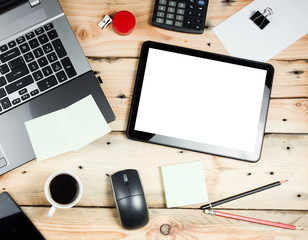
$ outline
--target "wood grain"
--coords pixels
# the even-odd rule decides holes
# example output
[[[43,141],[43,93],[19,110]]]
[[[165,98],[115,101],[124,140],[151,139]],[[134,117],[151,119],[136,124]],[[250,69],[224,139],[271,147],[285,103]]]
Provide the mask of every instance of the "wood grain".
[[[96,73],[97,75],[101,76],[104,82],[102,86],[106,95],[109,97],[126,97],[131,98],[133,91],[133,87],[135,82],[139,59],[133,58],[88,58],[89,62],[92,68]],[[272,60],[268,62],[275,68],[275,72],[271,97],[274,98],[297,98],[308,97],[308,62],[303,60],[297,61],[282,61]]]
[[[150,221],[147,226],[137,231],[131,231],[125,230],[120,226],[115,209],[106,209],[98,208],[94,209],[82,208],[75,208],[67,210],[58,210],[52,218],[48,219],[46,216],[48,209],[41,207],[23,207],[23,209],[30,217],[34,222],[38,228],[46,238],[52,240],[72,239],[76,240],[83,239],[91,240],[98,239],[110,240],[119,239],[142,239],[146,240],[163,239],[195,240],[199,239],[218,240],[251,239],[256,240],[273,239],[296,240],[301,240],[305,239],[308,233],[308,212],[288,211],[281,212],[271,211],[243,211],[239,210],[233,211],[228,210],[229,213],[285,223],[292,224],[303,227],[305,230],[290,230],[239,221],[230,219],[207,215],[200,210],[184,210],[150,209]],[[169,230],[163,235],[160,230],[163,225]]]
[[[178,33],[158,28],[151,25],[152,12],[154,7],[154,1],[126,0],[114,1],[110,0],[106,1],[72,0],[61,0],[61,4],[76,35],[86,55],[94,57],[135,57],[139,56],[140,49],[142,42],[149,40],[162,42],[197,49],[219,53],[228,54],[225,49],[211,29],[236,12],[251,2],[246,0],[230,1],[211,0],[208,8],[207,27],[205,32],[201,35]],[[136,18],[136,26],[132,34],[124,37],[114,33],[111,25],[103,31],[96,24],[107,14],[112,15],[123,9],[133,12]],[[292,60],[297,59],[306,59],[308,54],[307,35],[274,57],[276,59]]]
[[[49,205],[44,196],[44,184],[49,175],[56,171],[67,170],[77,174],[82,180],[84,187],[84,194],[78,206],[100,206],[109,207],[114,205],[108,176],[121,169],[133,168],[138,170],[142,179],[148,202],[150,207],[165,207],[162,183],[160,171],[160,166],[201,160],[203,162],[209,198],[210,202],[280,180],[288,180],[290,181],[276,188],[225,204],[220,207],[229,208],[254,209],[289,209],[308,210],[308,204],[308,167],[307,163],[308,147],[308,135],[267,135],[264,142],[262,157],[258,163],[253,164],[235,160],[168,147],[129,140],[122,132],[113,132],[78,151],[65,154],[52,159],[40,162],[34,161],[0,177],[0,188],[9,191],[20,205]],[[188,207],[199,207],[199,205]]]

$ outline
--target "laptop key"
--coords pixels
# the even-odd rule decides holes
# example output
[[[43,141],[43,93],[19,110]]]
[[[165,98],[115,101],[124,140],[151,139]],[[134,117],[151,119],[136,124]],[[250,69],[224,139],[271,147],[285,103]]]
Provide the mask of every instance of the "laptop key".
[[[58,35],[56,31],[57,30],[53,30],[51,31],[50,31],[47,33],[50,40],[52,40],[58,37]]]
[[[31,72],[32,72],[36,71],[39,67],[37,63],[37,62],[34,61],[29,64],[28,65],[29,68]]]
[[[22,37],[17,38],[16,41],[18,44],[21,44],[25,42],[26,41],[25,37],[22,36]]]
[[[35,30],[36,35],[39,35],[43,33],[44,31],[45,30],[41,27]]]
[[[40,90],[36,89],[30,92],[31,96],[34,96],[38,94],[40,92],[38,91]]]
[[[51,23],[49,23],[45,25],[44,28],[47,32],[48,31],[54,28],[53,24]]]
[[[61,58],[67,55],[67,54],[60,39],[57,39],[52,42],[52,43],[54,47],[54,48],[56,51],[59,58]]]
[[[6,81],[4,77],[0,77],[0,87],[4,86],[7,82]]]
[[[0,46],[0,51],[3,52],[7,51],[8,50],[8,46],[7,45],[4,45]]]
[[[49,77],[44,79],[43,80],[38,82],[37,84],[39,88],[40,91],[44,91],[58,84],[57,79],[56,81],[55,75],[54,77],[53,75]]]
[[[61,62],[56,62],[51,65],[54,72],[56,72],[62,69],[62,67],[60,63]]]
[[[39,46],[39,43],[37,39],[33,39],[29,41],[29,46],[30,44],[31,49],[33,49]]]
[[[71,78],[76,75],[77,75],[77,74],[69,58],[67,57],[63,59],[62,58],[61,62],[63,66],[64,70],[65,68],[66,74],[67,74],[69,78]]]
[[[13,100],[12,103],[14,105],[15,105],[21,102],[20,98],[17,98]]]
[[[37,60],[41,68],[42,67],[43,67],[47,65],[48,63],[47,58],[45,57],[43,57]]]
[[[29,71],[26,65],[24,64],[22,65],[21,65],[13,70],[13,71],[6,75],[6,78],[8,82],[11,82],[29,73]]]
[[[9,68],[8,68],[7,64],[3,64],[5,65],[1,65],[0,68],[0,73],[4,75],[5,73],[9,72]]]
[[[30,49],[29,45],[27,43],[23,43],[25,44],[20,45],[20,49],[22,53],[25,53],[29,51]]]
[[[40,48],[36,48],[38,49],[33,50],[33,52],[36,58],[38,58],[44,55],[43,50]]]
[[[19,67],[19,66],[24,64],[24,61],[22,57],[19,57],[9,62],[8,64],[12,70],[18,67]]]
[[[43,49],[46,54],[52,51],[53,49],[51,44],[49,43],[48,43],[44,45],[43,48]]]
[[[27,76],[20,79],[6,86],[5,88],[8,94],[10,94],[23,88],[34,82],[32,77],[31,75],[27,75]]]
[[[38,38],[39,42],[42,44],[44,44],[48,42],[48,38],[46,34],[42,34],[44,35],[40,35]]]
[[[12,59],[20,55],[21,54],[19,49],[16,47],[0,55],[0,59],[2,63],[4,63],[11,60]]]
[[[28,99],[29,97],[30,99],[30,95],[28,94],[24,94],[26,95],[21,96],[21,99],[24,101]]]
[[[6,93],[4,89],[2,88],[0,88],[0,98],[4,98],[2,97],[6,96]]]
[[[59,82],[63,82],[67,80],[68,79],[64,71],[60,71],[62,72],[58,72],[56,75],[57,78]]]
[[[12,106],[11,102],[10,102],[9,98],[6,97],[6,98],[0,100],[0,102],[2,106],[2,107],[4,110]]]
[[[8,43],[8,45],[11,49],[12,48],[16,46],[16,42],[14,41],[12,41]]]
[[[25,54],[24,57],[26,62],[30,62],[30,61],[34,60],[34,54],[33,56],[32,52],[29,52]]]
[[[43,77],[43,75],[41,71],[39,70],[37,71],[34,73],[33,74],[33,78],[36,80],[34,81],[38,81],[42,79]]]
[[[52,70],[50,66],[48,66],[44,68],[43,67],[42,71],[45,77],[46,77],[52,74]]]
[[[21,95],[25,94],[25,92],[26,94],[28,90],[25,88],[23,89],[21,89],[18,93]]]
[[[26,38],[29,40],[35,37],[35,36],[34,32],[30,32],[26,34]]]
[[[49,54],[48,53],[47,57],[50,63],[52,63],[58,59],[55,53],[53,52]]]

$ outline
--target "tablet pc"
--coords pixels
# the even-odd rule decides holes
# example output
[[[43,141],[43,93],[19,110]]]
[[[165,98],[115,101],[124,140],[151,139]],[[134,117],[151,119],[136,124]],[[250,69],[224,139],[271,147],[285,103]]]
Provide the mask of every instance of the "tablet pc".
[[[127,129],[127,135],[130,139],[159,144],[232,158],[253,162],[257,162],[260,158],[274,73],[274,68],[269,64],[206,52],[149,41],[144,43],[142,47]]]

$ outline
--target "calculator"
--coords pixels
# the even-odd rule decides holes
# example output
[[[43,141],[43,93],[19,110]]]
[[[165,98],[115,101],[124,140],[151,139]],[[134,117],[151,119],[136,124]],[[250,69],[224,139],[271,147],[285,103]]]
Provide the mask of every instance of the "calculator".
[[[208,4],[208,0],[156,0],[154,10],[152,21],[152,25],[170,30],[188,33],[200,34],[204,32],[205,22]]]

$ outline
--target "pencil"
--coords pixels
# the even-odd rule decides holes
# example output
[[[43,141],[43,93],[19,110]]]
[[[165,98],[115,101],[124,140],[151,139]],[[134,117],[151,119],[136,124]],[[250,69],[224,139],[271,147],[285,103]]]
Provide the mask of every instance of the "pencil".
[[[235,200],[252,194],[269,189],[273,187],[279,186],[280,185],[288,181],[289,180],[281,180],[283,181],[278,181],[261,187],[245,192],[239,194],[211,203],[201,206],[202,211],[203,210],[211,208],[221,204]]]
[[[223,217],[239,220],[244,221],[260,224],[267,225],[275,227],[283,228],[287,229],[296,230],[297,228],[296,226],[275,222],[264,220],[253,218],[242,216],[226,213],[217,211],[209,210],[205,210],[205,213]]]

